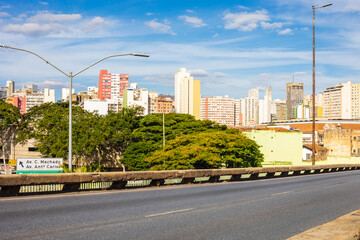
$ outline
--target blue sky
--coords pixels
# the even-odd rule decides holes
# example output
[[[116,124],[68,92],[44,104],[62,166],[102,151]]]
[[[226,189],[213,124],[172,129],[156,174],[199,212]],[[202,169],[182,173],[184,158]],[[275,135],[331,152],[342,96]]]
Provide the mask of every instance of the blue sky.
[[[273,98],[285,99],[285,84],[293,80],[304,83],[305,94],[312,94],[312,5],[324,5],[327,1],[304,0],[212,1],[184,1],[126,0],[121,1],[71,0],[35,1],[21,0],[0,0],[0,44],[23,48],[36,52],[66,72],[76,72],[103,57],[114,54],[133,52],[150,54],[151,58],[141,58],[129,56],[106,60],[74,78],[73,85],[77,91],[98,85],[98,74],[101,68],[114,73],[130,73],[130,82],[137,82],[139,87],[143,87],[165,94],[174,94],[174,73],[181,67],[186,67],[196,79],[201,79],[201,92],[204,97],[228,95],[235,98],[246,97],[249,88],[257,88],[261,90],[268,86],[273,87]],[[319,92],[338,83],[349,81],[360,83],[360,0],[332,0],[333,6],[316,10],[316,91]],[[40,88],[47,87],[54,88],[58,91],[63,87],[68,87],[68,78],[34,56],[23,52],[0,48],[0,83],[3,87],[7,80],[14,80],[17,88],[28,83],[36,83]]]

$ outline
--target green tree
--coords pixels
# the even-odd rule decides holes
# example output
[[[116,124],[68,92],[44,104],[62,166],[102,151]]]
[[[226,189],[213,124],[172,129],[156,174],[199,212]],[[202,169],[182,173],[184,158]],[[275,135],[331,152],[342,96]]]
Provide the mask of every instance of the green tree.
[[[1,100],[0,101],[0,138],[2,150],[3,163],[6,170],[6,164],[5,159],[13,158],[14,154],[16,141],[17,133],[22,122],[22,117],[18,108]]]
[[[263,154],[260,153],[259,147],[254,141],[249,139],[237,131],[231,130],[226,131],[210,132],[186,135],[182,136],[168,142],[165,148],[154,153],[144,160],[150,164],[152,170],[156,170],[167,169],[171,170],[182,169],[201,169],[227,167],[227,168],[240,167],[260,167],[263,160]]]
[[[127,166],[129,170],[146,170],[150,168],[149,162],[143,160],[152,153],[163,148],[163,118],[162,114],[151,114],[142,118],[139,123],[139,128],[135,129],[133,133],[133,138],[130,144],[124,153],[123,163]],[[165,134],[166,142],[183,135],[198,133],[203,132],[223,131],[228,128],[224,125],[220,125],[208,120],[203,121],[197,120],[192,116],[187,114],[179,114],[171,113],[169,114],[165,114]]]
[[[127,148],[131,139],[133,129],[138,127],[140,109],[125,109],[118,113],[111,113],[105,116],[99,115],[96,113],[91,113],[84,110],[79,107],[73,106],[73,149],[74,163],[82,168],[97,165],[99,170],[102,164],[108,162],[118,163],[122,164],[120,161],[123,151]],[[49,157],[56,157],[68,159],[68,103],[47,103],[33,108],[26,115],[27,125],[21,130],[21,139],[23,142],[29,139],[33,138],[37,140],[36,146],[43,155]]]

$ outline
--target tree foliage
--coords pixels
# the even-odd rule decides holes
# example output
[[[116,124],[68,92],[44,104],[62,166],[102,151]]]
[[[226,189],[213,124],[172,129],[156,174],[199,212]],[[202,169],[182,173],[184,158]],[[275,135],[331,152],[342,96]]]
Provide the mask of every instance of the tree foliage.
[[[163,148],[163,114],[151,114],[142,118],[139,123],[139,127],[133,133],[133,139],[128,148],[125,150],[124,155],[123,163],[127,166],[129,170],[146,170],[150,168],[149,162],[143,160],[152,153]],[[192,116],[187,114],[181,114],[171,113],[165,115],[165,136],[166,142],[183,135],[192,134],[203,132],[223,131],[228,128],[224,125],[220,125],[208,120],[201,121],[196,119]]]
[[[14,152],[16,141],[16,136],[22,122],[22,118],[20,112],[18,108],[1,100],[0,101],[0,140],[2,148],[2,156],[5,166],[5,159],[9,159],[12,154],[12,148]]]
[[[182,169],[201,169],[227,167],[227,168],[240,167],[260,167],[263,160],[263,154],[260,153],[259,146],[253,140],[249,139],[237,131],[232,130],[228,131],[207,132],[195,134],[184,135],[168,142],[165,148],[154,153],[145,159],[151,167],[152,170],[156,170],[167,169],[171,170]]]
[[[123,152],[128,146],[131,139],[131,133],[138,125],[139,116],[140,109],[124,109],[118,113],[111,113],[105,116],[100,115],[86,111],[79,107],[73,106],[72,131],[72,151],[75,164],[82,167],[96,164],[100,168],[103,163],[108,161],[117,162],[121,164],[120,159]],[[29,139],[33,138],[37,141],[36,146],[42,154],[47,157],[56,157],[68,159],[69,135],[69,120],[68,103],[48,103],[34,107],[26,115],[26,125],[20,133],[19,138],[23,142]]]

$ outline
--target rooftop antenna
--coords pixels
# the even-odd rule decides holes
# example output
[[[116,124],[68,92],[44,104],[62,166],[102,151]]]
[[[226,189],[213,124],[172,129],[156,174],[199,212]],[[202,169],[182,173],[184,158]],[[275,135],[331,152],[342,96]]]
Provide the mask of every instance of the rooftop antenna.
[[[294,82],[294,74],[293,76],[293,84]]]

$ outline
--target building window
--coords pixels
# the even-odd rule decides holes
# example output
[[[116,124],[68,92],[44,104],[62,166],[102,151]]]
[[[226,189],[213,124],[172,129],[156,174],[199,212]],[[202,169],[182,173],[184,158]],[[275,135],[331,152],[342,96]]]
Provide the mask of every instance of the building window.
[[[29,147],[28,150],[30,152],[38,151],[38,148],[34,147]]]

